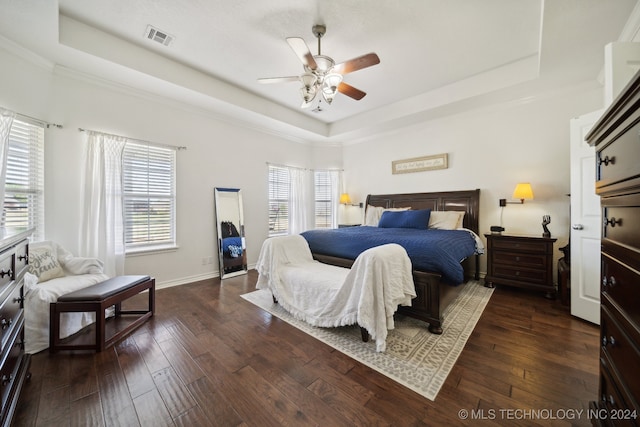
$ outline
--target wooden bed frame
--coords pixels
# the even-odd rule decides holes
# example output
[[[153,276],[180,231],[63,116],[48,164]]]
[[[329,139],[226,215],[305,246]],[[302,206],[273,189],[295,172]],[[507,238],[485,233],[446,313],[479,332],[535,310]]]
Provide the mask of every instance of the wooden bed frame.
[[[367,195],[366,205],[377,206],[388,208],[410,207],[414,209],[428,209],[440,211],[465,211],[463,226],[479,234],[479,203],[480,189],[475,190],[442,192],[378,195]],[[412,270],[417,297],[413,299],[411,307],[400,307],[399,311],[406,315],[425,321],[429,323],[429,331],[436,334],[442,334],[443,312],[459,293],[463,285],[453,286],[442,283],[440,273],[417,270]],[[479,279],[479,255],[463,261],[463,266],[466,279]],[[351,268],[353,260],[317,254],[312,254],[316,260],[328,264]]]

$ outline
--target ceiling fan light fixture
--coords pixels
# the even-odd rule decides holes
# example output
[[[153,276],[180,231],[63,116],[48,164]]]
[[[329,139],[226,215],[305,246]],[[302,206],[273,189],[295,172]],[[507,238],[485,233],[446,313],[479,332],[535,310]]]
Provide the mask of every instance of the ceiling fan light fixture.
[[[302,96],[303,100],[302,108],[305,108],[309,106],[315,98],[317,93],[316,86],[313,86],[308,88],[304,87],[300,88],[300,92]]]
[[[325,74],[331,70],[335,66],[335,61],[331,58],[327,56],[323,55],[315,55],[314,58],[316,62],[317,66],[315,71],[320,74]]]
[[[305,89],[309,90],[309,89],[313,88],[317,81],[317,76],[310,72],[308,72],[301,75],[300,78],[303,84]]]
[[[303,99],[302,108],[308,108],[318,97],[318,106],[313,112],[323,111],[319,104],[323,98],[329,105],[335,96],[339,92],[355,100],[362,100],[366,93],[343,82],[343,75],[381,63],[376,53],[369,53],[353,59],[336,64],[332,58],[321,54],[321,39],[327,30],[324,24],[313,25],[312,30],[318,41],[318,55],[313,55],[305,41],[299,37],[289,37],[285,39],[302,64],[305,72],[299,76],[294,76],[274,78],[266,78],[258,79],[260,83],[290,82],[299,81],[304,85],[299,89]],[[318,92],[322,93],[321,97],[317,96]]]
[[[337,73],[330,73],[325,76],[322,86],[322,94],[327,103],[330,105],[338,90],[338,87],[343,79],[342,75]]]

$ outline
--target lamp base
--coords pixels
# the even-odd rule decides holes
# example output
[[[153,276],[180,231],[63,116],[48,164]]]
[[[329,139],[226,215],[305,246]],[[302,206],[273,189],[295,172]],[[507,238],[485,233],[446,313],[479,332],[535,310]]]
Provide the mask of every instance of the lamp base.
[[[491,226],[490,229],[491,232],[494,233],[499,233],[505,230],[505,228],[500,226]]]

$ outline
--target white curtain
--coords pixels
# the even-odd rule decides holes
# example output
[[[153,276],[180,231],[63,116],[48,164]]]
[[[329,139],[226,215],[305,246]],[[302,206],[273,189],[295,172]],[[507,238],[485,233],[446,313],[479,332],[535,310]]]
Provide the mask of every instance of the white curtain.
[[[304,169],[290,168],[290,183],[289,218],[290,222],[289,231],[290,234],[298,234],[313,228],[314,204],[314,178],[313,171]]]
[[[5,187],[7,167],[7,158],[9,143],[9,134],[15,116],[14,112],[0,108],[0,203],[2,203],[2,209],[1,214],[4,215],[4,205]]]
[[[111,277],[124,274],[124,258],[125,254],[122,197],[122,156],[126,138],[118,137],[85,130],[85,167],[82,185],[83,199],[82,208],[81,239],[80,244],[81,256],[101,259],[104,263],[104,272]]]
[[[331,196],[332,206],[331,204],[332,213],[331,217],[332,219],[331,228],[338,228],[339,218],[339,201],[342,187],[341,183],[342,179],[342,171],[335,171],[329,171],[330,182],[331,186]]]

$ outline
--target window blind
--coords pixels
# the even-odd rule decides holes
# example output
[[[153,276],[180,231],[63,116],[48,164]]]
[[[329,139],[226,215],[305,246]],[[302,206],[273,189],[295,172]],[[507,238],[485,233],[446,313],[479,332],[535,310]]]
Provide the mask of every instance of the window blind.
[[[289,226],[289,210],[290,188],[290,176],[288,168],[269,165],[269,198],[269,236],[288,234]]]
[[[174,247],[176,243],[175,234],[175,172],[176,158],[175,149],[131,142],[127,142],[123,154],[123,198],[125,247],[128,252],[149,249],[160,249],[166,247]]]
[[[332,198],[332,190],[331,175],[329,171],[315,171],[315,228],[332,228],[333,210],[333,203],[335,202]]]
[[[7,157],[7,170],[5,182],[5,195],[2,219],[2,226],[6,228],[34,228],[33,236],[34,241],[44,240],[44,126],[15,118],[10,129]]]

